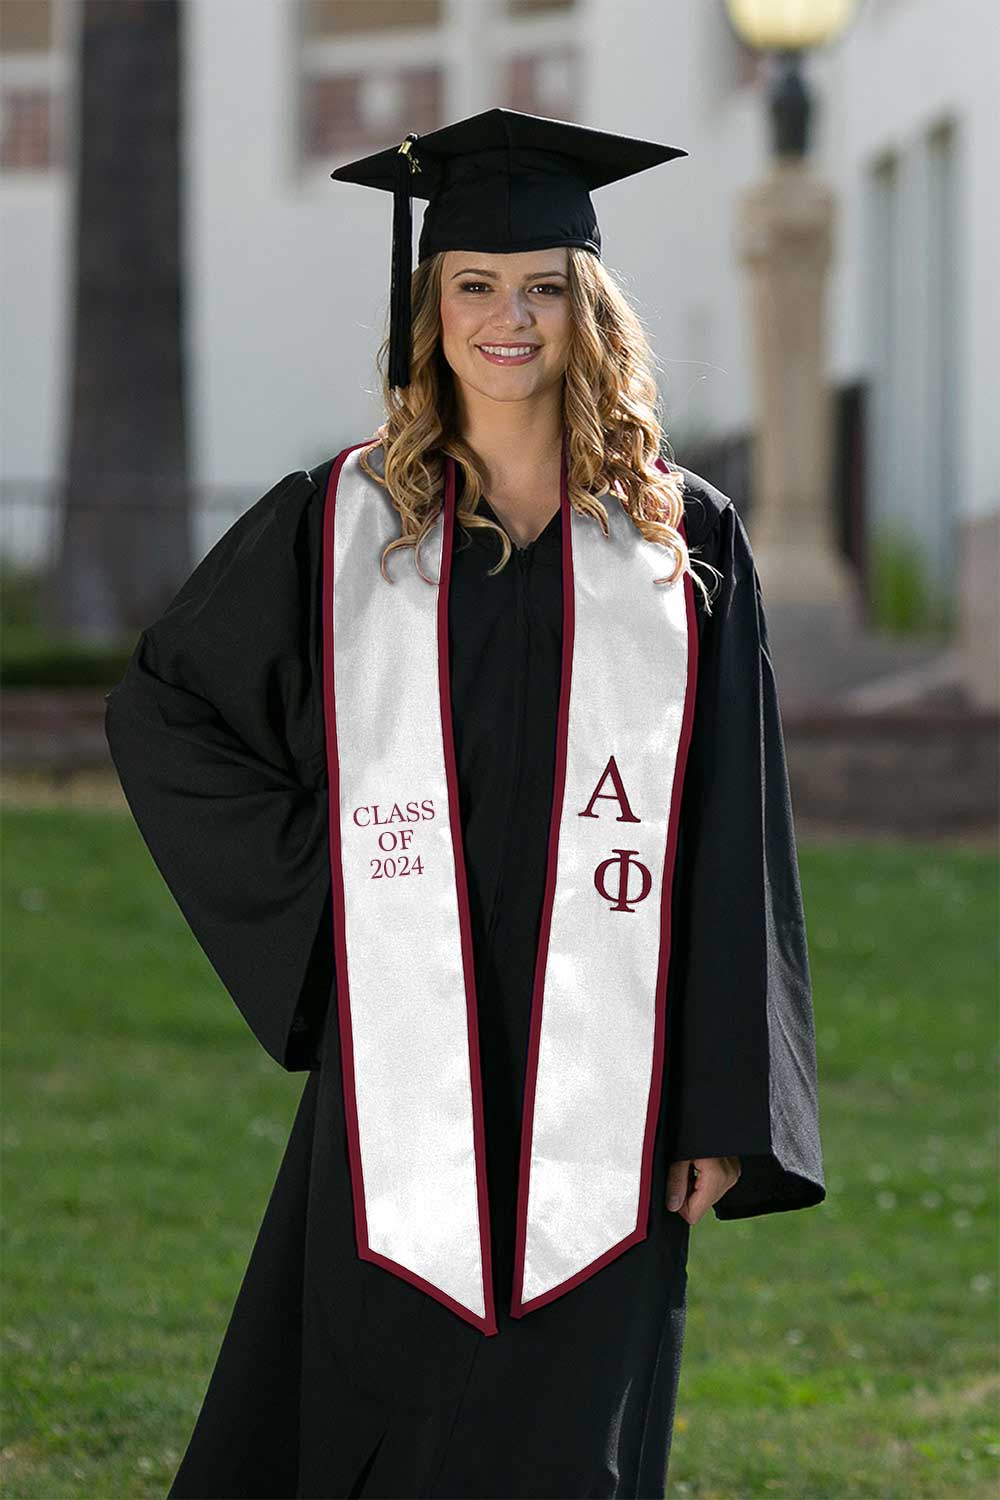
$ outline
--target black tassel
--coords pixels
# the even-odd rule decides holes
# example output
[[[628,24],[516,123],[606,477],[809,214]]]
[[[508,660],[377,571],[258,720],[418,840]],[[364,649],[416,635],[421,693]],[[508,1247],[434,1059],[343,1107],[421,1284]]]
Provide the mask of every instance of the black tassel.
[[[410,374],[412,246],[412,208],[410,186],[410,176],[421,168],[411,152],[411,145],[420,137],[411,131],[400,145],[396,158],[393,194],[393,213],[390,312],[389,380],[391,387],[404,387],[409,384]]]

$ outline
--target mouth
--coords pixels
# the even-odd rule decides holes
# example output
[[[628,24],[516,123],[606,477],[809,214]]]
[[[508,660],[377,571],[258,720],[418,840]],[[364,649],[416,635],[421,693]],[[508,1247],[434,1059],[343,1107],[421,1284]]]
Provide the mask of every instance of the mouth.
[[[506,345],[502,344],[476,345],[476,347],[486,360],[494,364],[513,365],[522,365],[527,363],[537,355],[541,346],[528,343]]]

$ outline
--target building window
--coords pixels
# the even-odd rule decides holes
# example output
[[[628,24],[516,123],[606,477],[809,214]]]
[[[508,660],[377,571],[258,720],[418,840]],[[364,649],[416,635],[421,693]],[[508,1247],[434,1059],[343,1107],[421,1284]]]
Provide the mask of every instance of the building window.
[[[300,141],[302,158],[331,164],[386,148],[386,143],[413,131],[428,133],[444,123],[444,82],[441,61],[442,0],[306,0],[297,7],[300,25],[301,86],[300,95]]]
[[[578,8],[575,0],[496,0],[495,25],[489,39],[494,72],[494,96],[500,105],[526,113],[574,121],[582,94],[582,55],[578,42]]]
[[[578,52],[574,46],[568,44],[542,53],[532,50],[513,54],[507,57],[504,96],[505,106],[523,112],[566,120],[571,119],[579,93],[578,80]]]
[[[763,83],[765,79],[764,56],[759,50],[749,47],[740,37],[734,37],[732,59],[733,88],[738,89]]]
[[[359,156],[383,148],[388,140],[402,139],[408,131],[429,132],[441,123],[441,76],[439,68],[399,69],[379,73],[349,74],[308,79],[303,98],[305,151],[311,157]]]
[[[0,82],[0,169],[6,172],[39,172],[63,163],[63,117],[66,70],[65,24],[67,7],[58,0],[4,0],[0,7],[0,63],[3,67]]]
[[[0,134],[0,166],[5,170],[40,170],[48,168],[52,163],[51,121],[53,101],[50,90],[25,87],[4,86],[2,96],[3,125]]]
[[[464,67],[471,68],[484,109],[494,104],[531,114],[573,121],[582,95],[583,56],[576,34],[579,11],[577,0],[480,0],[474,28],[461,9],[469,0],[300,0],[290,10],[298,27],[299,89],[298,132],[300,162],[310,169],[330,168],[357,157],[379,152],[412,130],[423,136],[443,126],[455,110],[456,84]]]
[[[707,32],[705,42],[710,60],[711,76],[716,84],[718,93],[723,96],[746,88],[764,84],[766,80],[767,54],[747,45],[730,20],[723,0],[716,0],[715,6],[705,17]]]

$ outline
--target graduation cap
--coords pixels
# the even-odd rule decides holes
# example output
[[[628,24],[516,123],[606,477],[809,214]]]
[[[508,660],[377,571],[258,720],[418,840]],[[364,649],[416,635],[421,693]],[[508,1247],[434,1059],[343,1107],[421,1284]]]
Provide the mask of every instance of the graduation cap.
[[[439,251],[457,249],[504,253],[566,245],[580,246],[600,257],[601,238],[589,191],[685,154],[686,150],[503,108],[494,108],[421,136],[412,131],[397,145],[337,168],[330,177],[394,193],[391,276],[389,381],[393,387],[409,384],[412,247],[412,196],[428,200],[419,241],[419,261]]]

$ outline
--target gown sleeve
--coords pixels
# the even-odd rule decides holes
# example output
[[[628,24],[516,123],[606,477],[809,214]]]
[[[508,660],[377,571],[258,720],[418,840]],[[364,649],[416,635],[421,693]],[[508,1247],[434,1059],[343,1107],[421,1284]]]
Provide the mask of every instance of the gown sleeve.
[[[322,496],[308,473],[289,474],[246,511],[205,556],[158,619],[142,631],[122,679],[106,695],[105,731],[113,762],[140,833],[189,926],[259,1042],[289,1072],[317,1066],[322,1027],[334,985],[322,690],[321,580]]]
[[[674,915],[676,968],[671,977],[668,1083],[673,1099],[670,1161],[731,1154],[741,1159],[741,1178],[713,1206],[718,1219],[735,1219],[815,1205],[825,1198],[818,1111],[815,1036],[807,942],[779,705],[758,575],[744,523],[730,500],[717,510],[697,553],[724,574],[707,616],[697,587],[700,645],[694,719],[681,806]]]

